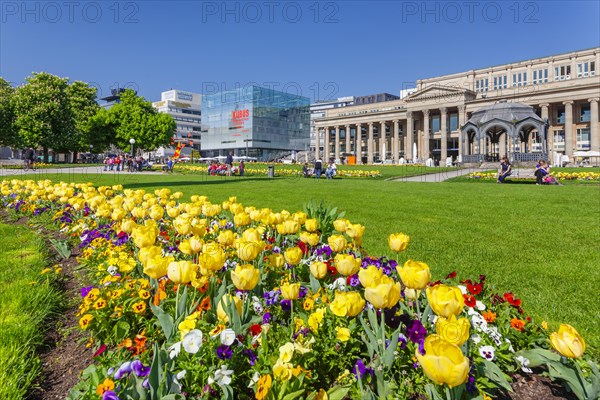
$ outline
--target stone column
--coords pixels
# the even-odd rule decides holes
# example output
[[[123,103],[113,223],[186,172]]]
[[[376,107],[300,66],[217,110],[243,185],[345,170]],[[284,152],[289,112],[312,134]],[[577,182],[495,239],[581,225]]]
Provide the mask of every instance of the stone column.
[[[315,126],[316,135],[315,150],[315,160],[319,159],[320,157],[320,128],[317,126]]]
[[[564,127],[565,135],[565,154],[572,157],[573,151],[573,101],[566,101],[562,103],[565,105],[565,123]]]
[[[386,145],[386,126],[384,121],[380,121],[380,144],[379,148],[380,158],[382,161],[386,159],[386,155],[387,149],[385,149]]]
[[[413,153],[412,155],[413,145],[413,118],[412,111],[407,111],[406,115],[407,115],[406,139],[405,142],[405,157],[404,157],[407,161],[413,159]]]
[[[340,131],[339,126],[336,126],[335,129],[335,148],[334,152],[335,158],[335,162],[338,163],[340,158]]]
[[[358,164],[360,158],[362,158],[362,126],[361,124],[357,124],[355,132],[354,145],[354,150],[353,154],[356,156],[357,162]]]
[[[600,151],[600,134],[599,119],[598,106],[599,98],[593,98],[588,100],[590,103],[591,118],[590,121],[590,151]]]
[[[345,143],[346,141],[345,147],[345,151],[347,155],[350,155],[352,153],[351,148],[351,138],[350,125],[346,125],[345,128]]]
[[[462,127],[466,122],[465,115],[466,105],[458,105],[458,129],[460,136],[461,145],[459,147],[459,156],[463,156],[470,153],[468,137],[462,133]],[[466,143],[462,142],[466,140]]]
[[[373,149],[374,145],[373,124],[374,123],[370,122],[368,124],[368,130],[367,151],[367,162],[368,164],[372,164],[374,160],[373,159]]]
[[[441,114],[440,118],[441,140],[441,156],[440,165],[444,164],[445,166],[445,161],[448,156],[447,153],[447,108],[443,106],[440,110]]]
[[[330,156],[330,136],[329,127],[325,127],[324,132],[325,135],[324,140],[324,161],[328,163]]]
[[[427,109],[423,111],[423,142],[421,154],[421,158],[426,161],[429,157],[430,151],[430,111],[431,110]]]
[[[393,120],[393,134],[392,155],[394,163],[394,164],[398,164],[399,158],[399,121],[397,120]]]

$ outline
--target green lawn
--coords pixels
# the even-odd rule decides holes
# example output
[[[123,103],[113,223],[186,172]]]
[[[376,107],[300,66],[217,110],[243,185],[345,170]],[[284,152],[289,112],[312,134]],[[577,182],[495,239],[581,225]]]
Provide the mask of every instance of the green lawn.
[[[46,265],[46,253],[42,239],[34,234],[28,227],[0,224],[0,294],[0,386],[0,399],[23,399],[41,369],[40,361],[36,354],[36,349],[44,341],[45,323],[48,316],[56,311],[63,300],[62,296],[52,283],[55,278],[54,270],[50,271],[48,276],[39,274]]]
[[[581,332],[597,354],[600,347],[600,269],[600,185],[541,186],[529,185],[495,185],[449,182],[431,184],[384,181],[380,179],[336,179],[331,181],[299,178],[268,178],[210,177],[203,175],[145,175],[141,174],[81,175],[65,173],[61,175],[43,175],[39,177],[59,181],[91,181],[98,185],[122,184],[127,188],[149,190],[164,187],[183,192],[188,197],[192,194],[206,194],[214,203],[235,195],[246,205],[296,210],[311,199],[322,200],[347,212],[346,218],[366,226],[364,245],[372,255],[391,255],[387,247],[387,238],[390,233],[403,231],[412,237],[411,246],[401,257],[427,261],[436,280],[457,269],[460,278],[476,277],[480,274],[487,274],[489,283],[495,285],[499,291],[512,291],[523,300],[524,308],[540,321],[547,320],[554,329],[562,322],[572,324]]]

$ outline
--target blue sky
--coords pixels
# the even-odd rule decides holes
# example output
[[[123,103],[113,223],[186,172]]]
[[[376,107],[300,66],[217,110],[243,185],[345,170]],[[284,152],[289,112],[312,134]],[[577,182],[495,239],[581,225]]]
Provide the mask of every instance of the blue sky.
[[[158,100],[162,91],[172,88],[204,93],[254,83],[301,94],[314,99],[387,92],[396,94],[419,79],[532,58],[600,46],[600,3],[596,1],[528,1],[518,2],[452,1],[446,2],[400,1],[249,1],[245,2],[199,1],[14,1],[0,0],[0,77],[19,84],[32,72],[43,71],[93,83],[105,97],[112,87],[132,87],[149,100]]]

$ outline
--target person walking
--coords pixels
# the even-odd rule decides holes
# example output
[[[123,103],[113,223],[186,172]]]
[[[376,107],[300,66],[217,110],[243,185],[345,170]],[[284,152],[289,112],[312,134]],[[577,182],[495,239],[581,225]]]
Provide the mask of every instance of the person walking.
[[[25,152],[24,157],[24,168],[25,170],[30,169],[34,170],[35,151],[34,150],[30,145]]]
[[[243,160],[241,160],[239,166],[239,168],[240,176],[244,176],[245,164]]]
[[[231,176],[232,172],[233,156],[233,152],[229,152],[229,154],[227,155],[225,163],[227,168],[227,176]]]
[[[322,171],[322,161],[321,159],[317,159],[315,162],[314,167],[314,172],[316,179],[320,179],[320,178]]]

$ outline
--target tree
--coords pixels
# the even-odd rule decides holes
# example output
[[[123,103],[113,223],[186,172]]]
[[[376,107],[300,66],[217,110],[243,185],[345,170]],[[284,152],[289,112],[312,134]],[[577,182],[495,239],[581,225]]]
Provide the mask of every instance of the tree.
[[[26,83],[18,87],[15,92],[15,113],[16,117],[15,124],[19,132],[20,140],[25,146],[43,147],[44,162],[48,162],[48,149],[65,149],[69,144],[74,142],[75,130],[74,118],[67,93],[68,86],[68,79],[42,72],[34,74],[26,79]]]
[[[102,151],[110,142],[104,143],[96,139],[92,121],[93,117],[97,114],[100,109],[96,101],[96,88],[90,87],[88,83],[76,81],[69,85],[66,91],[73,118],[74,130],[70,143],[65,143],[64,150],[87,151],[91,143],[97,151]]]
[[[115,105],[107,111],[107,115],[102,115],[95,120],[97,121],[103,119],[106,127],[114,127],[115,131],[115,145],[125,151],[129,149],[130,143],[130,139],[135,139],[136,145],[147,150],[153,150],[160,146],[170,143],[171,139],[176,128],[176,123],[170,115],[166,114],[160,114],[152,107],[151,103],[138,96],[131,90],[127,90],[120,95],[120,103]]]
[[[18,143],[17,131],[15,125],[14,100],[14,90],[9,83],[0,76],[0,145],[11,146],[16,146]]]

